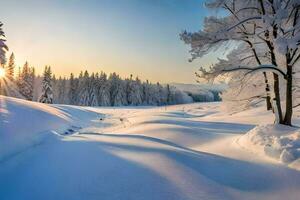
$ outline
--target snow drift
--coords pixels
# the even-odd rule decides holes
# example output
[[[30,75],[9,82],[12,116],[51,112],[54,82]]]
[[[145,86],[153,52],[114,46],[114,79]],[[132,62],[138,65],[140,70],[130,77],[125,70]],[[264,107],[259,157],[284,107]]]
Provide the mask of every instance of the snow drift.
[[[90,111],[85,111],[85,109],[80,107],[65,106],[61,105],[60,106],[50,105],[27,101],[19,99],[1,96],[0,97],[0,161],[14,154],[18,153],[31,146],[37,145],[46,137],[50,137],[59,134],[63,134],[72,129],[77,129],[85,123],[88,123],[89,119],[95,118],[96,114]]]
[[[189,200],[208,199],[234,199],[243,200],[266,199],[299,199],[300,172],[274,162],[264,156],[254,154],[237,144],[236,140],[260,122],[267,117],[263,115],[258,116],[259,110],[254,110],[237,115],[228,115],[221,111],[220,104],[216,103],[208,103],[155,107],[121,107],[117,108],[103,107],[84,107],[61,105],[49,105],[10,98],[0,96],[1,101],[0,132],[0,199],[106,199],[110,200],[125,199],[149,200],[154,199],[162,200],[175,199]],[[77,128],[76,134],[68,134],[73,130]],[[290,133],[297,133],[296,129]]]
[[[261,125],[257,126],[244,135],[239,138],[238,143],[244,147],[252,151],[263,154],[271,158],[278,160],[283,163],[291,165],[292,167],[300,169],[300,165],[298,164],[300,160],[300,129],[281,125],[268,124],[270,125]]]

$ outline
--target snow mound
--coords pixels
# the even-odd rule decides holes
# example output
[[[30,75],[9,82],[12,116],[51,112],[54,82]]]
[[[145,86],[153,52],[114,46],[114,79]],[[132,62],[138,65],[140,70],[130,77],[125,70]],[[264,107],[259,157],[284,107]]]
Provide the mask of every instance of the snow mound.
[[[82,126],[86,125],[91,119],[95,119],[97,116],[96,112],[88,111],[81,107],[75,107],[63,105],[50,105],[13,98],[0,96],[0,162],[14,155],[22,152],[28,148],[34,146],[41,144],[47,138],[48,142],[50,138],[54,138],[60,135],[68,135],[73,133],[79,129]]]
[[[244,147],[248,149],[257,153],[262,153],[271,158],[278,160],[283,163],[288,164],[292,164],[293,162],[298,163],[300,160],[300,129],[281,125],[268,125],[260,125],[251,130],[247,133],[239,138],[238,143]]]

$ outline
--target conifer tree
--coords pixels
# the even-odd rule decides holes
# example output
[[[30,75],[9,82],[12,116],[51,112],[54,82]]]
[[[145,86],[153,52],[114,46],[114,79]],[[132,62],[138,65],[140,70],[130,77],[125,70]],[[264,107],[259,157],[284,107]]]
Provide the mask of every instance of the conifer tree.
[[[94,73],[93,72],[89,80],[88,85],[89,102],[88,103],[89,106],[98,106],[98,101],[96,87],[96,78]]]
[[[3,24],[4,23],[0,22],[0,68],[2,64],[2,67],[6,62],[6,58],[5,56],[7,50],[8,52],[8,48],[6,44],[4,43],[6,42],[5,37],[4,31],[2,29]]]
[[[19,93],[27,100],[33,101],[33,93],[34,75],[35,71],[34,69],[29,67],[28,62],[26,62],[23,67],[20,77],[19,84],[18,83],[19,89]]]
[[[98,102],[100,106],[109,106],[111,105],[110,98],[110,91],[109,82],[108,82],[106,73],[102,72],[101,72],[100,76],[97,82],[98,82],[97,85],[98,90],[97,94],[98,98]]]
[[[78,85],[77,86],[78,82],[75,79],[73,73],[70,74],[69,85],[68,97],[69,99],[69,104],[74,105],[76,104],[76,95],[77,97],[76,93]]]
[[[78,79],[80,80],[79,85],[79,105],[84,106],[88,106],[89,104],[90,99],[89,90],[88,92],[89,88],[88,89],[89,85],[89,76],[88,71],[85,71],[83,77]]]
[[[3,24],[4,23],[0,22],[0,68],[4,68],[3,67],[6,62],[6,57],[5,55],[7,50],[8,52],[8,48],[6,44],[4,43],[6,42],[5,37],[4,31],[2,29]],[[0,82],[0,94],[2,93],[1,91],[3,90],[3,86],[1,86],[5,83],[1,83],[2,81],[1,79]]]
[[[14,79],[14,74],[15,62],[15,58],[14,53],[12,53],[9,58],[8,65],[7,63],[6,70],[6,77],[11,81],[15,80]]]
[[[51,67],[46,66],[44,70],[43,76],[42,87],[42,93],[39,99],[39,102],[44,103],[52,104],[53,102],[53,93],[51,80],[52,76]]]
[[[110,89],[111,105],[114,106],[121,106],[129,104],[127,103],[126,92],[126,88],[124,83],[121,79],[116,73],[112,73],[110,76],[109,80],[110,82]]]

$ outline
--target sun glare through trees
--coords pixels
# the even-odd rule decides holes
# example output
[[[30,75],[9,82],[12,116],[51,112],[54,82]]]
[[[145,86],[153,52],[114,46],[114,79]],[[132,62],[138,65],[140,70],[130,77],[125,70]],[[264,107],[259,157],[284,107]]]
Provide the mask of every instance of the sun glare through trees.
[[[4,68],[0,68],[0,77],[1,79],[4,78],[6,73],[5,72]]]
[[[300,0],[83,0],[0,0],[0,200],[28,199],[59,200],[69,199],[76,200],[224,200],[282,200],[300,200]]]

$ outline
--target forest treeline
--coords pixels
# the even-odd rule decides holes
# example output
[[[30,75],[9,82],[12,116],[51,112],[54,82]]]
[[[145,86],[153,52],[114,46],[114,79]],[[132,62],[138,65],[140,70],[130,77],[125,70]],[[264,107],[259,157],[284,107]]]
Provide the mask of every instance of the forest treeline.
[[[90,73],[87,71],[82,72],[76,77],[72,72],[69,77],[62,77],[56,78],[50,66],[46,66],[42,76],[37,76],[34,67],[30,67],[27,61],[22,68],[18,68],[17,73],[14,75],[15,62],[15,58],[14,54],[11,54],[5,67],[6,73],[6,77],[1,87],[1,94],[8,96],[21,98],[32,101],[38,101],[44,103],[50,103],[66,104],[88,106],[132,106],[147,105],[156,106],[178,104],[193,102],[193,99],[188,94],[169,85],[163,85],[159,83],[151,83],[148,81],[141,81],[138,77],[134,77],[131,75],[127,78],[123,79],[116,73],[112,73],[108,75],[104,72],[96,73]]]

